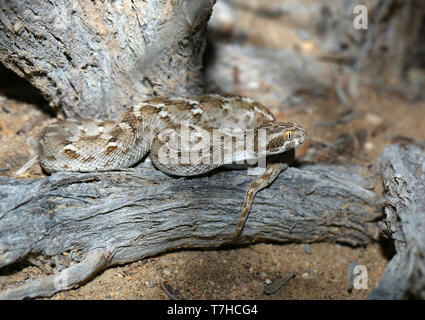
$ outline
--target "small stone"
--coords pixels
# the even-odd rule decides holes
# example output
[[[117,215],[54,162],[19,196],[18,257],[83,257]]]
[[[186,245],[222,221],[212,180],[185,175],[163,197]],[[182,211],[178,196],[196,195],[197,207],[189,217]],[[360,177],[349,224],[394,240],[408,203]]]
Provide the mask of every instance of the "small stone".
[[[291,279],[296,276],[296,273],[294,272],[290,272],[284,277],[280,277],[275,279],[275,280],[272,284],[264,286],[264,290],[263,290],[265,294],[273,294],[279,290],[282,287]]]
[[[371,113],[367,113],[365,117],[365,121],[369,123],[374,126],[378,126],[382,124],[385,121],[379,116]]]
[[[310,245],[306,243],[305,245],[304,243],[304,252],[309,255],[310,255],[312,254],[312,250]]]
[[[267,285],[269,285],[273,282],[269,279],[267,279],[263,282]]]
[[[373,143],[370,142],[366,142],[364,146],[365,149],[368,150],[372,150],[374,147]]]
[[[304,279],[308,279],[309,277],[309,273],[307,272],[304,273],[300,276]]]
[[[267,273],[263,272],[262,272],[259,274],[262,279],[263,277],[263,279],[267,277]]]

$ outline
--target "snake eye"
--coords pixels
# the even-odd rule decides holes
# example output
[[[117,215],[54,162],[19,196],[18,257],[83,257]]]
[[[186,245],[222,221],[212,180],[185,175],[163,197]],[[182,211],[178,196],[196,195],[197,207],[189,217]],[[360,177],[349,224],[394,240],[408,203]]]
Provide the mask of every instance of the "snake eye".
[[[290,141],[291,140],[292,140],[294,136],[294,132],[291,130],[289,130],[285,132],[284,135],[285,139]]]

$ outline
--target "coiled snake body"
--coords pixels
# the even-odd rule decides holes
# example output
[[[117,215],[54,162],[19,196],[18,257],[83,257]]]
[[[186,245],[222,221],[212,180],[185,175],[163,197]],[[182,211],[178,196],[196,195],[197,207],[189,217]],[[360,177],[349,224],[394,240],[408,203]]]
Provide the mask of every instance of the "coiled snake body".
[[[149,152],[152,161],[157,168],[168,174],[179,176],[191,176],[206,173],[218,167],[240,161],[258,158],[260,154],[267,156],[279,154],[295,149],[307,139],[308,134],[305,128],[292,122],[284,123],[276,122],[271,112],[260,104],[248,98],[236,96],[206,95],[197,97],[161,97],[148,99],[127,109],[118,121],[80,120],[67,120],[59,121],[48,126],[43,130],[39,142],[40,148],[39,153],[40,163],[47,172],[68,171],[78,171],[83,172],[116,170],[132,166],[138,162]],[[233,237],[237,237],[242,230],[246,220],[254,197],[257,192],[271,183],[281,171],[287,168],[288,162],[267,163],[267,169],[258,179],[251,184],[246,194],[241,217]],[[190,137],[201,131],[212,137],[218,132],[219,139],[209,138],[206,156],[193,157],[197,160],[192,161],[191,153],[194,145],[199,142],[190,140],[188,146],[178,143],[168,143],[161,137],[165,131],[169,137],[178,137],[184,125]],[[233,143],[230,147],[225,142],[228,136],[234,143],[234,129],[238,129],[244,139],[250,131],[254,139],[252,148],[248,148],[246,143],[235,147]],[[161,154],[166,154],[174,151],[179,160],[186,153],[191,162],[177,161],[173,162],[161,160]],[[261,153],[258,138],[262,128],[264,133],[264,145]]]

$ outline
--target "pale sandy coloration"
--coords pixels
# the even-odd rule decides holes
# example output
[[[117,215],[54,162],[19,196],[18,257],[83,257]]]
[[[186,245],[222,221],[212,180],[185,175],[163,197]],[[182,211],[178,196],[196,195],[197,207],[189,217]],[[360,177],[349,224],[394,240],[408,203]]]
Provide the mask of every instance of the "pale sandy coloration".
[[[293,122],[282,123],[276,122],[271,112],[259,103],[245,97],[212,94],[198,97],[164,97],[152,98],[127,109],[118,121],[80,120],[66,120],[57,122],[46,127],[41,135],[39,156],[41,165],[47,172],[66,171],[78,171],[82,172],[115,170],[129,167],[137,163],[149,152],[154,165],[165,173],[178,176],[190,176],[202,174],[224,165],[259,157],[261,148],[265,149],[265,155],[273,155],[283,153],[294,149],[304,142],[308,136],[307,130]],[[253,148],[234,148],[225,144],[222,138],[209,144],[211,154],[218,150],[221,156],[217,158],[209,157],[207,161],[164,163],[158,155],[167,147],[167,151],[173,148],[178,157],[184,156],[185,150],[178,144],[169,146],[159,138],[164,130],[171,129],[178,131],[185,122],[190,134],[197,130],[202,130],[213,137],[213,131],[218,129],[223,137],[229,136],[228,129],[239,129],[246,133],[250,131],[256,139],[253,144]],[[247,217],[253,198],[257,192],[271,183],[282,170],[286,169],[287,163],[271,163],[261,177],[252,183],[246,195],[241,220],[235,235],[239,235]],[[265,134],[265,144],[261,147],[259,138],[261,129]]]

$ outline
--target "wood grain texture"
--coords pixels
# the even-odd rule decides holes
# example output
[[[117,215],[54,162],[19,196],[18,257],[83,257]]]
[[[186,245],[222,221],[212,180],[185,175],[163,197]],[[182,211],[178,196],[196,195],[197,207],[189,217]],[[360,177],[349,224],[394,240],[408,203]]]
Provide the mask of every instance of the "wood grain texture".
[[[380,283],[369,295],[368,299],[402,299],[411,297],[425,299],[425,195],[425,153],[418,146],[394,144],[385,148],[377,163],[382,176],[385,191],[384,210],[387,217],[380,225],[384,233],[390,236],[394,243],[397,252],[388,265],[383,275]]]
[[[202,93],[203,82],[201,73],[202,57],[205,44],[204,36],[208,20],[215,0],[137,1],[91,1],[87,0],[67,1],[54,0],[50,1],[36,0],[10,1],[0,0],[0,62],[27,80],[41,91],[49,101],[52,107],[61,108],[69,119],[78,116],[89,118],[116,119],[126,107],[151,95],[172,96],[196,95]]]
[[[357,57],[356,65],[356,69],[369,74],[382,80],[391,85],[398,85],[403,79],[403,72],[405,72],[406,66],[411,66],[417,64],[415,54],[418,50],[418,43],[422,42],[421,37],[421,30],[425,13],[425,5],[423,1],[417,0],[402,1],[398,0],[375,0],[369,14],[369,23],[367,32],[364,33],[365,37],[365,41]]]
[[[109,257],[105,263],[96,262],[83,265],[89,276],[107,266],[134,261],[173,249],[217,247],[229,243],[238,221],[245,191],[254,177],[246,175],[246,171],[223,171],[207,177],[175,179],[147,166],[122,171],[98,173],[57,173],[45,178],[34,180],[0,179],[0,266],[5,266],[32,255],[56,256],[73,250],[75,262],[83,263],[88,255],[96,250],[101,250],[100,255]],[[353,245],[364,245],[376,240],[378,228],[375,221],[382,215],[376,208],[377,195],[369,190],[374,184],[373,180],[364,177],[365,171],[359,167],[326,166],[315,165],[298,168],[291,167],[279,176],[271,186],[257,194],[246,225],[237,244],[264,241],[293,242],[313,242],[326,241],[347,243]],[[0,298],[20,298],[29,297],[21,289],[1,293]],[[43,295],[40,282],[25,285],[31,287],[31,297]],[[67,285],[75,285],[83,280],[75,276],[75,282]],[[50,291],[50,295],[60,290]]]

